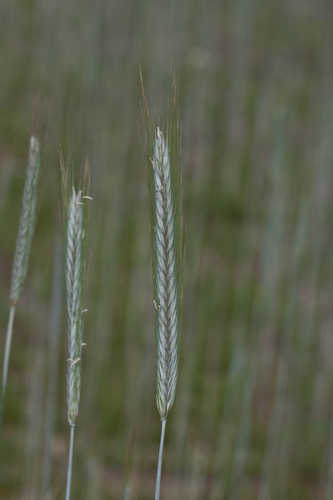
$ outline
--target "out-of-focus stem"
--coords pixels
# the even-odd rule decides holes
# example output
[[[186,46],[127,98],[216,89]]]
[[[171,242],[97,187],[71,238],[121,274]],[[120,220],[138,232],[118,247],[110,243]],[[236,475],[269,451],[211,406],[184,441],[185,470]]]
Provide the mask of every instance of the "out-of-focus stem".
[[[1,423],[3,415],[4,402],[6,393],[8,370],[12,338],[14,319],[15,317],[16,307],[13,303],[10,308],[8,324],[7,330],[5,350],[4,357],[3,369],[2,380],[1,397],[0,404],[0,423]]]
[[[56,398],[58,374],[59,346],[59,335],[62,304],[62,294],[63,290],[62,285],[62,253],[61,238],[57,237],[56,242],[54,258],[53,275],[53,286],[51,302],[51,309],[50,330],[48,346],[48,351],[47,366],[48,370],[47,379],[47,389],[46,410],[44,440],[44,456],[42,474],[42,496],[46,496],[50,487],[51,471],[51,441],[53,436],[56,411]]]

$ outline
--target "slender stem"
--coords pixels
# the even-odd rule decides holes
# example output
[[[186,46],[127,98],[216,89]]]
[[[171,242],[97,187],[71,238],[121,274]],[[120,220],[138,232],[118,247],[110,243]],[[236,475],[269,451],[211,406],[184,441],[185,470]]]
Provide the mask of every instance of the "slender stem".
[[[16,307],[13,303],[10,308],[8,324],[7,330],[5,350],[4,357],[3,367],[2,382],[1,394],[0,407],[0,423],[2,420],[3,413],[4,407],[4,402],[6,393],[7,381],[8,369],[10,354],[12,338],[14,320],[15,316]]]
[[[130,500],[131,496],[131,488],[130,483],[128,483],[125,488],[124,493],[124,500]]]
[[[70,428],[70,440],[68,458],[67,480],[66,489],[66,500],[70,500],[71,488],[72,467],[73,452],[74,446],[74,441],[75,425],[71,425]]]
[[[159,500],[160,498],[160,489],[161,475],[162,469],[163,455],[164,443],[165,433],[166,423],[166,419],[162,419],[161,433],[160,442],[159,452],[158,459],[158,463],[156,479],[155,492],[155,500]]]

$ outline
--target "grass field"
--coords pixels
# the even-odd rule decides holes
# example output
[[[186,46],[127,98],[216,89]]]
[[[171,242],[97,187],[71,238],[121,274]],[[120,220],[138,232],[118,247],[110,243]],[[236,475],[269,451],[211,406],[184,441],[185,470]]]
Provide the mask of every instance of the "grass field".
[[[73,469],[72,499],[143,500],[153,499],[161,419],[155,403],[156,351],[151,263],[152,259],[145,108],[140,77],[153,121],[165,131],[170,98],[177,89],[183,184],[184,250],[178,386],[174,406],[169,413],[160,499],[221,500],[330,500],[333,496],[332,357],[333,305],[333,196],[333,62],[333,7],[328,0],[265,0],[110,1],[66,0],[2,0],[0,4],[0,291],[1,361],[5,344],[12,262],[20,214],[30,136],[37,136],[42,147],[36,222],[27,278],[16,311],[4,417],[0,432],[0,498],[6,500],[65,499],[68,438],[66,391],[67,328],[65,298],[65,225],[59,163],[73,172],[73,181],[78,187],[86,167],[91,171],[91,186],[83,194],[91,196],[88,213],[83,307],[89,309],[85,316],[80,413],[77,422]]]

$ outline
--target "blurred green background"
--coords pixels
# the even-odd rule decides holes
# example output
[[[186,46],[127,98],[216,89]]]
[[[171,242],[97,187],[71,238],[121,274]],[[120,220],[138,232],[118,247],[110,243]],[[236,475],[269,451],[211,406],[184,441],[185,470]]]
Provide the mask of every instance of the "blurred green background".
[[[82,392],[73,474],[73,499],[146,500],[153,497],[160,424],[155,402],[156,348],[154,334],[146,144],[139,70],[141,66],[147,99],[155,122],[164,124],[174,74],[177,86],[181,129],[185,247],[181,353],[181,364],[175,405],[168,422],[161,498],[200,500],[333,499],[332,354],[333,303],[332,200],[333,176],[333,3],[328,0],[211,0],[145,0],[57,0],[2,0],[0,4],[0,313],[2,358],[7,320],[11,265],[15,245],[30,134],[37,134],[42,146],[37,222],[27,281],[18,307],[13,340],[6,408],[0,446],[0,499],[64,499],[68,435],[65,392],[66,336],[62,266],[63,242],[59,157],[74,171],[78,183],[80,169],[88,162],[92,174],[90,201],[85,305],[89,310],[86,316]]]

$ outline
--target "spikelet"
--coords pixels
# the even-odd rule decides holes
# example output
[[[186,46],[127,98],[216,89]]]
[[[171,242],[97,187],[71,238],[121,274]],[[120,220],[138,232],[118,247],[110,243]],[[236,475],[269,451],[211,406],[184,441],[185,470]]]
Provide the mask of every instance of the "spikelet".
[[[67,390],[68,420],[70,425],[74,426],[78,414],[80,397],[81,373],[82,328],[82,308],[81,304],[82,270],[82,250],[83,228],[83,214],[81,196],[81,192],[76,193],[73,187],[71,200],[69,205],[67,235],[66,270],[67,303],[68,325],[68,351]]]
[[[38,139],[32,136],[30,140],[30,144],[28,164],[23,196],[21,216],[19,226],[13,265],[10,295],[10,300],[12,305],[16,305],[27,273],[32,238],[34,230],[35,220],[36,205],[37,183],[40,164],[40,149]]]
[[[155,301],[155,306],[157,314],[157,330],[158,352],[157,375],[157,406],[162,420],[166,420],[168,412],[174,402],[177,378],[178,352],[178,294],[176,268],[175,227],[175,213],[168,146],[161,131],[157,126],[155,136],[153,163],[153,180],[154,216],[153,225],[154,257]]]

